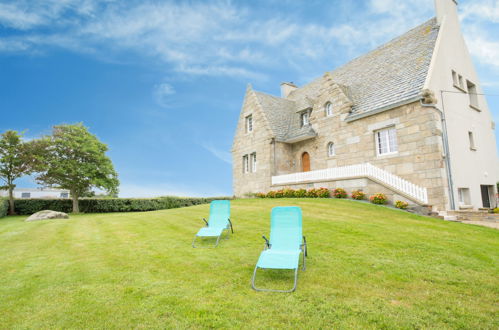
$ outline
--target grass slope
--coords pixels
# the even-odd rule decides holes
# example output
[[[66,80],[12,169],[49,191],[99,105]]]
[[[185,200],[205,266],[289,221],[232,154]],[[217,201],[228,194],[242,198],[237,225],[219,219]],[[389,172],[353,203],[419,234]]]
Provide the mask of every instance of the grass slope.
[[[499,230],[424,218],[396,210],[343,200],[309,200],[303,199],[232,201],[232,217],[236,232],[229,240],[222,240],[217,249],[193,249],[190,244],[194,234],[203,224],[201,218],[207,216],[209,205],[145,213],[76,215],[70,219],[25,223],[23,217],[11,217],[0,220],[0,323],[2,328],[122,328],[231,327],[244,328],[283,327],[304,328],[333,327],[366,328],[394,327],[407,328],[498,328],[498,282]],[[309,243],[307,271],[300,271],[297,291],[291,294],[257,293],[250,288],[251,274],[263,245],[262,234],[268,235],[270,210],[276,205],[297,205],[302,207],[304,216],[304,232]],[[292,285],[291,273],[267,271],[261,273],[260,283],[283,287]]]

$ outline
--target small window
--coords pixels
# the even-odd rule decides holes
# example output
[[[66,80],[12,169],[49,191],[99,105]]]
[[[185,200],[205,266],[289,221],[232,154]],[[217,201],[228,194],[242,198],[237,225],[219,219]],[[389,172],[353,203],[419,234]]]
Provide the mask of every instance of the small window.
[[[470,102],[470,106],[477,108],[479,107],[478,100],[477,90],[476,85],[469,81],[467,81],[467,86]]]
[[[301,115],[301,126],[304,126],[309,125],[309,112],[303,112]]]
[[[256,172],[257,167],[256,152],[250,155],[250,160],[251,172]]]
[[[246,117],[246,133],[252,132],[253,130],[253,126],[252,115],[250,115]]]
[[[474,136],[473,132],[469,131],[468,133],[470,148],[472,150],[476,150],[476,148]]]
[[[60,194],[60,198],[69,198],[69,193],[65,192],[61,193]]]
[[[327,102],[325,106],[325,110],[326,116],[332,116],[333,114],[333,106],[331,102]]]
[[[21,192],[21,198],[30,198],[31,196],[31,194],[27,192],[23,192],[22,194]]]
[[[249,171],[249,160],[248,155],[244,155],[243,158],[243,173],[248,173]]]
[[[329,144],[328,142],[327,148],[328,156],[330,157],[335,156],[335,152],[334,143],[330,142]]]
[[[453,69],[452,72],[452,77],[454,86],[459,86],[459,84],[457,74]]]
[[[458,193],[459,205],[471,205],[470,198],[470,193],[469,188],[458,188]]]
[[[398,152],[398,147],[396,133],[396,128],[389,128],[378,131],[375,133],[376,137],[376,141],[377,151],[378,155],[392,154]]]
[[[464,90],[465,87],[463,81],[463,77],[460,75],[458,75],[458,86],[462,89]]]

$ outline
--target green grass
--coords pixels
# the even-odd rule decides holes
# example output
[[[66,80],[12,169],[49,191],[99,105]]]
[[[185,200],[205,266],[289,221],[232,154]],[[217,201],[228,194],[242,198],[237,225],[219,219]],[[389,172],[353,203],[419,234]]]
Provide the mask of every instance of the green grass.
[[[499,230],[420,217],[396,210],[343,200],[282,199],[278,200],[232,200],[232,217],[236,233],[215,249],[193,249],[190,244],[193,236],[204,223],[200,220],[208,214],[209,205],[144,213],[75,215],[69,220],[55,220],[26,223],[23,216],[0,219],[0,328],[176,328],[180,327],[295,328],[498,328],[499,266]],[[306,272],[300,271],[297,291],[291,294],[254,292],[250,286],[251,275],[263,245],[262,234],[268,235],[270,211],[276,205],[297,205],[303,208],[305,233],[309,247]],[[262,274],[260,285],[291,286],[291,273],[268,271]]]

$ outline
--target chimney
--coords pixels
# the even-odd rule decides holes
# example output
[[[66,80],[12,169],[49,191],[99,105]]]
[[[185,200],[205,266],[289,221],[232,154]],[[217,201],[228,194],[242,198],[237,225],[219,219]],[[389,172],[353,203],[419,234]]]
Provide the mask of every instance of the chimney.
[[[439,25],[441,25],[445,16],[452,16],[456,18],[457,19],[458,18],[458,14],[457,9],[458,4],[457,0],[435,0],[435,5],[437,21]]]
[[[281,97],[283,98],[287,98],[290,93],[296,89],[298,87],[291,82],[284,82],[282,83],[281,84]]]

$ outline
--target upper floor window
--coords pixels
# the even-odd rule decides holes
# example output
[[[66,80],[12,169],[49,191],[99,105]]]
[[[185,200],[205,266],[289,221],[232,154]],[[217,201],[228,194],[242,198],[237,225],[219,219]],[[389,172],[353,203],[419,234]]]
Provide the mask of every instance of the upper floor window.
[[[244,155],[243,158],[243,163],[242,165],[243,169],[243,173],[248,173],[249,171],[249,159],[248,155]]]
[[[327,146],[327,150],[329,158],[330,157],[335,156],[335,152],[334,143],[330,142],[329,142]]]
[[[250,160],[251,172],[256,172],[257,168],[257,163],[256,152],[255,152],[250,155]]]
[[[24,192],[22,193],[21,194],[21,198],[30,198],[31,196],[32,195],[28,192]]]
[[[333,114],[333,106],[331,102],[327,102],[325,106],[325,112],[326,116],[332,116]]]
[[[300,115],[301,121],[301,126],[304,126],[309,125],[309,112],[308,111],[301,113],[301,117]]]
[[[458,88],[459,89],[464,92],[466,91],[465,88],[464,81],[462,75],[458,74],[456,71],[452,70],[452,78],[454,87]]]
[[[245,125],[246,127],[246,133],[252,132],[253,130],[253,124],[252,115],[250,115],[246,117]]]
[[[393,154],[398,152],[398,147],[396,133],[396,129],[393,127],[385,129],[375,132],[376,139],[377,155]]]
[[[454,86],[458,86],[458,82],[459,84],[457,74],[453,69],[452,72],[452,77]]]
[[[476,150],[476,148],[474,136],[473,132],[469,131],[468,133],[470,149],[472,150]]]
[[[478,97],[476,85],[469,81],[467,81],[467,86],[469,97],[470,102],[470,106],[477,109],[479,108],[478,99]]]

